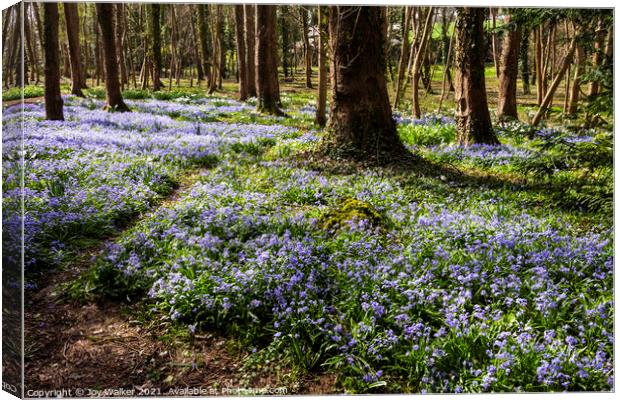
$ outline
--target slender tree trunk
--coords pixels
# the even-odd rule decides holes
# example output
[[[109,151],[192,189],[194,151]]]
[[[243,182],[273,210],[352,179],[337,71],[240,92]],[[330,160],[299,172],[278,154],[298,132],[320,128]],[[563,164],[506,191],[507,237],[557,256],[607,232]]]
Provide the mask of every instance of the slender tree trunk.
[[[455,115],[457,131],[457,142],[462,145],[468,145],[480,143],[493,144],[499,144],[498,139],[493,131],[487,101],[485,82],[485,74],[484,23],[486,10],[482,8],[472,8],[467,7],[458,9],[458,14],[455,25],[456,33],[455,60],[456,73],[455,80],[455,98],[456,108]]]
[[[543,80],[542,73],[543,75],[542,62],[542,31],[543,29],[542,26],[535,30],[535,52],[536,74],[537,102],[538,106],[541,106],[544,94],[543,89]]]
[[[520,49],[521,72],[523,91],[524,95],[530,95],[530,77],[529,54],[529,31],[527,30],[523,33],[522,42]]]
[[[200,42],[202,53],[202,59],[204,63],[203,67],[203,71],[205,75],[207,80],[207,85],[209,89],[211,87],[211,83],[213,76],[211,69],[211,65],[210,61],[211,57],[209,45],[208,32],[208,25],[207,21],[208,13],[208,5],[204,4],[199,4],[198,9],[199,13],[198,14],[199,21],[198,28],[199,32]]]
[[[150,4],[151,11],[150,15],[151,19],[151,25],[150,23],[151,32],[152,46],[151,53],[153,57],[153,90],[158,91],[162,88],[161,79],[162,64],[161,45],[161,34],[160,19],[161,5],[156,3]]]
[[[422,36],[419,43],[419,47],[416,53],[412,69],[412,113],[415,118],[421,118],[421,111],[419,101],[419,93],[418,87],[420,75],[420,69],[423,58],[425,57],[426,47],[429,40],[430,33],[432,26],[432,22],[434,10],[434,7],[429,7],[426,16],[425,24],[423,30]]]
[[[318,94],[316,116],[316,124],[323,128],[326,124],[326,108],[327,86],[327,49],[328,21],[328,11],[326,7],[318,5],[319,44],[318,42],[319,52],[318,58],[319,70]]]
[[[602,64],[604,53],[603,44],[607,35],[607,32],[604,26],[602,20],[598,22],[595,39],[594,50],[592,56],[592,64],[593,68],[598,68]],[[599,81],[590,81],[588,88],[588,96],[594,96],[598,94],[599,90]]]
[[[256,76],[256,72],[255,59],[256,55],[255,44],[255,35],[256,29],[255,14],[256,6],[251,4],[244,4],[244,11],[245,33],[246,53],[247,83],[248,97],[257,97]]]
[[[497,44],[496,23],[496,10],[491,6],[490,11],[492,22],[492,48],[493,58],[496,75],[497,78],[500,74],[497,51]]]
[[[79,35],[79,18],[78,14],[77,3],[63,3],[66,25],[69,49],[69,53],[71,66],[71,72],[72,84],[71,93],[80,97],[84,97],[82,90],[84,80],[80,62],[81,58],[80,54]]]
[[[531,125],[536,127],[541,121],[550,104],[554,94],[562,79],[566,71],[572,60],[575,50],[577,43],[577,32],[575,32],[570,43],[567,54],[564,59],[559,71],[558,72],[549,89],[545,96],[541,105],[537,113],[533,119]]]
[[[405,14],[403,22],[404,31],[402,37],[403,37],[400,55],[399,64],[396,83],[396,90],[393,108],[397,109],[400,103],[402,92],[403,81],[405,77],[405,74],[407,66],[407,61],[409,57],[410,44],[409,43],[409,30],[412,11],[412,7],[405,7]]]
[[[236,38],[237,58],[239,82],[239,92],[240,100],[243,101],[247,99],[247,80],[246,53],[244,37],[245,30],[244,27],[244,12],[243,5],[235,5],[235,18]]]
[[[302,33],[304,45],[305,74],[306,76],[306,88],[312,88],[312,79],[311,52],[308,34],[307,12],[304,6],[300,6],[300,15],[302,23]]]
[[[128,79],[126,67],[124,49],[125,51],[125,32],[126,28],[124,22],[124,10],[125,4],[121,3],[117,3],[115,8],[116,14],[116,21],[117,25],[116,34],[116,44],[118,51],[118,63],[120,67],[120,75],[121,89],[128,83]]]
[[[198,81],[204,80],[204,75],[203,66],[200,57],[199,50],[199,46],[193,45],[191,47],[197,72],[197,77]],[[192,41],[194,44],[199,42],[194,19],[194,13],[192,12],[190,16],[191,29]]]
[[[517,24],[514,28],[505,32],[505,34],[502,48],[499,86],[497,115],[498,119],[503,119],[507,118],[518,119],[517,106],[517,95],[518,63],[519,49],[521,34],[521,25]]]
[[[106,95],[106,108],[109,109],[122,112],[129,111],[129,109],[123,100],[120,88],[117,65],[117,57],[115,44],[114,25],[114,4],[110,3],[96,3],[97,16],[102,38],[102,47],[104,54],[104,60]]]
[[[279,92],[277,70],[277,41],[275,27],[276,29],[276,6],[264,5],[256,5],[256,55],[255,60],[256,76],[256,80],[258,92],[258,109],[260,112],[277,115],[284,115],[283,111],[278,107],[279,97]]]
[[[442,86],[442,90],[437,110],[438,113],[441,112],[442,105],[446,95],[447,95],[446,86],[447,81],[450,79],[450,69],[452,61],[451,59],[453,51],[453,44],[456,30],[453,30],[449,43],[448,48],[447,56],[445,57],[445,61]],[[451,91],[455,90],[451,82],[450,83]]]
[[[323,143],[323,149],[329,153],[376,163],[392,162],[406,151],[397,133],[390,106],[385,75],[386,62],[384,49],[386,45],[385,22],[381,7],[371,6],[329,6],[329,17],[330,48],[332,52],[330,73],[332,95],[329,132]]]
[[[288,6],[282,5],[280,10],[280,30],[282,41],[282,63],[284,75],[285,79],[289,77],[289,49],[290,45],[289,30],[288,22],[286,16],[288,12]]]
[[[43,33],[45,56],[45,107],[47,120],[64,120],[63,109],[63,102],[60,90],[59,40],[58,33],[59,20],[58,3],[43,3],[44,10]]]
[[[30,71],[30,81],[35,81],[36,71],[38,67],[36,58],[35,53],[36,50],[33,46],[32,31],[31,27],[32,21],[29,17],[30,3],[24,3],[24,34],[26,46],[27,51],[28,63],[31,66]]]
[[[568,115],[576,115],[580,94],[581,78],[583,76],[585,68],[584,64],[585,60],[584,50],[581,45],[577,45],[575,52],[575,72],[570,90],[570,95],[568,109]]]

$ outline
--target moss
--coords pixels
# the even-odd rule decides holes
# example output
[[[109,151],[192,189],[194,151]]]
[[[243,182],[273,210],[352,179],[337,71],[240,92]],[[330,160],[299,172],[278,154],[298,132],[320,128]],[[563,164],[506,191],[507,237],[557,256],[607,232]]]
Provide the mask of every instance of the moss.
[[[370,203],[356,199],[350,198],[346,198],[341,200],[339,204],[335,207],[323,212],[319,219],[319,224],[323,229],[330,230],[341,227],[346,227],[348,221],[360,221],[365,220],[374,226],[380,226],[385,224],[386,220],[384,216]]]

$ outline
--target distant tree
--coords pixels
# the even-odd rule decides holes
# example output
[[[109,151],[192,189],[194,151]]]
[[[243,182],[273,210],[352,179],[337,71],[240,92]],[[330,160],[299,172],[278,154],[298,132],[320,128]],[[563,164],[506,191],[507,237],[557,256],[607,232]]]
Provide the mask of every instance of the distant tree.
[[[520,62],[521,66],[521,76],[522,80],[523,94],[527,95],[530,94],[530,76],[529,53],[529,29],[525,29],[522,35],[522,42],[520,46],[519,53]]]
[[[302,22],[302,34],[304,46],[305,75],[306,77],[306,88],[312,88],[312,61],[311,63],[312,58],[308,30],[307,13],[307,9],[302,5],[300,8],[300,18]]]
[[[58,35],[59,18],[58,7],[58,3],[44,3],[43,34],[45,58],[45,101],[46,119],[51,120],[64,120],[63,109],[63,102],[60,90],[59,40]]]
[[[493,130],[488,107],[485,83],[485,68],[484,23],[487,9],[466,7],[459,8],[455,26],[456,31],[455,58],[455,92],[457,140],[460,145],[468,145],[480,143],[491,144],[498,144],[499,142]]]
[[[266,5],[256,5],[256,55],[255,59],[256,77],[258,100],[258,108],[260,112],[277,115],[284,115],[278,104],[280,100],[277,70],[277,51],[276,28],[276,6]]]
[[[123,112],[130,111],[126,104],[124,103],[121,92],[117,64],[117,56],[115,44],[114,25],[114,3],[96,3],[97,18],[101,34],[101,39],[103,51],[105,79],[106,93],[106,109]]]
[[[388,96],[385,73],[386,69],[385,51],[386,41],[385,17],[381,7],[371,6],[329,6],[329,28],[331,59],[331,87],[332,93],[329,132],[322,145],[324,150],[328,153],[376,163],[385,163],[394,161],[395,157],[407,153],[397,133]]]
[[[244,9],[244,5],[235,5],[235,27],[236,37],[237,59],[239,82],[239,92],[240,100],[244,101],[248,98],[247,81],[246,52],[245,41]]]
[[[208,4],[198,4],[198,30],[200,42],[200,46],[202,53],[203,71],[207,79],[208,87],[211,87],[211,82],[213,78],[213,74],[211,70],[211,55],[209,39],[209,32],[207,20],[209,13]]]
[[[69,52],[69,56],[71,67],[71,74],[72,82],[71,93],[77,96],[84,97],[81,89],[86,87],[81,65],[81,60],[79,38],[79,21],[77,3],[63,3],[66,24]]]
[[[402,92],[403,81],[405,77],[405,73],[407,68],[407,61],[409,57],[410,48],[409,37],[410,28],[412,16],[412,7],[405,7],[403,21],[403,27],[402,42],[398,67],[395,96],[394,101],[393,108],[397,109],[400,103]]]
[[[433,24],[432,22],[434,11],[434,7],[429,7],[427,11],[423,29],[422,30],[422,35],[420,38],[419,45],[414,58],[412,70],[412,75],[411,79],[412,83],[412,113],[415,118],[421,118],[421,111],[419,101],[418,88],[420,77],[420,70],[424,59],[426,55],[426,49],[431,36],[431,32]]]
[[[502,47],[500,59],[500,65],[499,86],[497,115],[498,119],[505,119],[507,118],[518,119],[517,106],[518,58],[522,27],[520,23],[510,22],[510,16],[506,15],[505,20],[508,24],[508,28],[505,32]]]

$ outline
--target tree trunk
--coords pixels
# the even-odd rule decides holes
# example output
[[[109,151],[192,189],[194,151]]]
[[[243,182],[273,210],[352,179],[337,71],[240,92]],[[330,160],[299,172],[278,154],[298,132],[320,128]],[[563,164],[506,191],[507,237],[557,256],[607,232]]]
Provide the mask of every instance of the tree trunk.
[[[421,111],[419,101],[419,91],[418,89],[420,77],[420,70],[423,58],[425,57],[426,49],[432,27],[432,22],[434,10],[433,6],[428,8],[425,23],[420,40],[418,50],[416,53],[412,69],[412,113],[414,118],[421,118]]]
[[[584,51],[582,46],[578,45],[575,50],[575,71],[570,90],[569,105],[567,110],[569,115],[575,115],[577,111],[578,102],[579,102],[581,79],[584,73],[585,68],[584,64],[585,58]]]
[[[327,37],[328,14],[327,7],[318,5],[318,12],[319,36],[319,52],[318,57],[319,71],[318,94],[316,114],[316,124],[323,128],[326,124],[326,108],[327,86],[327,47],[326,43]]]
[[[222,24],[221,17],[221,11],[222,5],[220,4],[215,5],[215,19],[211,37],[212,37],[212,72],[211,79],[209,83],[209,89],[208,93],[212,94],[217,90],[222,75],[222,43],[221,28]]]
[[[592,56],[592,64],[593,68],[598,68],[602,63],[603,58],[604,54],[603,44],[607,35],[607,32],[604,26],[602,21],[599,21],[596,32],[594,50]],[[590,81],[588,88],[588,96],[595,96],[599,91],[599,81]]]
[[[161,49],[161,32],[160,21],[161,5],[153,2],[150,6],[151,10],[150,16],[151,18],[150,25],[151,31],[152,47],[151,51],[153,59],[153,90],[158,91],[162,88],[161,81],[162,60]]]
[[[521,35],[521,24],[517,24],[514,28],[509,30],[504,33],[504,38],[502,47],[499,83],[498,104],[497,115],[498,119],[503,119],[507,118],[518,119],[517,106],[517,95],[518,65],[519,48]]]
[[[130,110],[123,100],[120,88],[117,65],[117,56],[115,44],[114,25],[114,3],[96,3],[97,17],[99,25],[101,31],[102,47],[104,55],[104,64],[106,95],[106,109],[123,112]]]
[[[124,9],[125,5],[122,3],[117,3],[115,8],[116,14],[116,22],[117,26],[116,35],[116,43],[118,51],[118,63],[120,67],[120,80],[122,89],[128,82],[128,76],[126,68],[125,57],[124,51],[126,46],[125,45],[125,32],[126,28],[124,22]]]
[[[385,19],[379,6],[329,6],[329,24],[330,46],[332,53],[330,70],[332,97],[330,109],[330,131],[323,143],[323,148],[329,153],[379,164],[394,161],[397,156],[407,153],[397,133],[390,106],[385,75],[386,64],[385,57]]]
[[[72,84],[71,93],[80,97],[85,97],[81,90],[84,86],[84,80],[80,62],[81,61],[79,39],[79,21],[77,3],[63,3],[66,25],[69,49],[69,53],[71,66],[71,72]]]
[[[403,24],[402,44],[401,49],[396,84],[396,90],[393,108],[397,110],[401,99],[403,82],[407,66],[407,61],[409,57],[410,46],[409,41],[409,30],[412,11],[412,7],[405,7],[405,14]]]
[[[200,40],[200,44],[202,52],[203,67],[203,71],[207,80],[207,84],[210,88],[212,77],[211,65],[210,60],[211,56],[208,35],[208,25],[207,21],[208,13],[208,5],[204,4],[199,4],[198,9],[199,13],[198,14],[199,22],[198,27]]]
[[[312,88],[312,83],[311,76],[312,78],[311,57],[311,53],[309,39],[308,35],[307,12],[304,6],[300,6],[300,15],[302,23],[302,28],[304,47],[305,72],[306,78],[306,88]]]
[[[60,90],[59,40],[58,35],[59,18],[58,3],[44,3],[43,33],[45,60],[45,108],[47,120],[64,120],[63,109],[63,102]]]
[[[289,77],[289,49],[290,45],[289,30],[288,22],[286,17],[288,6],[282,5],[280,11],[280,30],[282,41],[282,62],[284,77],[287,78]]]
[[[544,80],[542,76],[543,72],[542,65],[542,26],[535,29],[535,53],[536,75],[537,101],[537,105],[541,106],[544,94],[543,89],[543,80]]]
[[[575,32],[570,43],[567,54],[564,59],[560,69],[557,74],[544,98],[542,103],[537,113],[533,119],[531,125],[536,127],[540,122],[550,104],[554,94],[571,62],[574,54],[577,42],[577,32]]]
[[[519,52],[520,53],[521,71],[522,82],[523,90],[524,95],[530,95],[530,77],[529,54],[528,56],[529,48],[529,32],[527,29],[522,36],[522,41]]]
[[[249,4],[245,4],[244,7],[245,32],[246,54],[246,59],[247,77],[248,83],[247,88],[249,97],[257,97],[256,78],[256,72],[255,59],[256,55],[255,44],[255,33],[256,29],[255,14],[255,5]]]
[[[451,81],[450,74],[450,69],[452,61],[451,59],[453,51],[453,45],[455,34],[455,30],[453,30],[449,43],[448,48],[447,55],[444,59],[444,69],[442,85],[442,90],[437,110],[438,113],[441,112],[442,105],[447,92],[446,84],[449,80],[450,91],[455,91]]]
[[[277,71],[277,49],[276,26],[276,6],[264,5],[256,5],[256,55],[255,59],[256,77],[256,81],[258,92],[258,111],[276,115],[284,115],[283,111],[278,107],[279,97],[279,89]]]
[[[198,81],[204,80],[204,75],[203,66],[201,62],[198,46],[192,44],[191,48],[192,50],[192,54],[194,58],[194,63],[196,64],[197,76]],[[194,18],[194,13],[192,12],[190,16],[191,29],[192,41],[194,43],[199,43],[198,36],[196,33],[196,28]]]
[[[496,23],[496,10],[491,6],[490,11],[492,22],[492,52],[496,77],[499,77],[500,73],[497,51],[497,44]]]
[[[246,53],[244,38],[244,12],[243,5],[235,5],[235,19],[236,37],[237,59],[239,82],[239,92],[240,100],[243,101],[247,99],[247,80]]]
[[[456,32],[455,59],[455,101],[456,105],[455,116],[457,131],[457,140],[460,145],[468,145],[480,143],[491,144],[500,144],[493,130],[488,107],[485,83],[485,68],[484,23],[486,10],[482,8],[472,8],[466,7],[459,9],[455,25]]]

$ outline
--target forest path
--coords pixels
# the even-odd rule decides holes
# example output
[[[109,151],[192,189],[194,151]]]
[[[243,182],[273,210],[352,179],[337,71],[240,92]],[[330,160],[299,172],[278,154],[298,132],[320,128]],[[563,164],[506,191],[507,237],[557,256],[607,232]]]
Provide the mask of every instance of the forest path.
[[[124,305],[106,300],[94,302],[77,302],[67,299],[63,292],[63,285],[74,280],[91,265],[91,259],[118,237],[121,233],[91,248],[84,250],[71,265],[57,273],[51,274],[40,285],[42,290],[26,293],[25,331],[26,390],[71,389],[71,396],[97,396],[96,390],[112,390],[122,388],[135,391],[123,393],[124,396],[166,394],[169,388],[239,386],[238,372],[242,355],[229,351],[223,338],[213,335],[196,336],[190,341],[177,339],[161,340],[166,335],[165,327],[147,325],[131,319],[140,305]],[[126,229],[136,224],[161,208],[169,206],[184,196],[207,168],[201,168],[188,172],[177,189],[157,206],[134,220]]]

